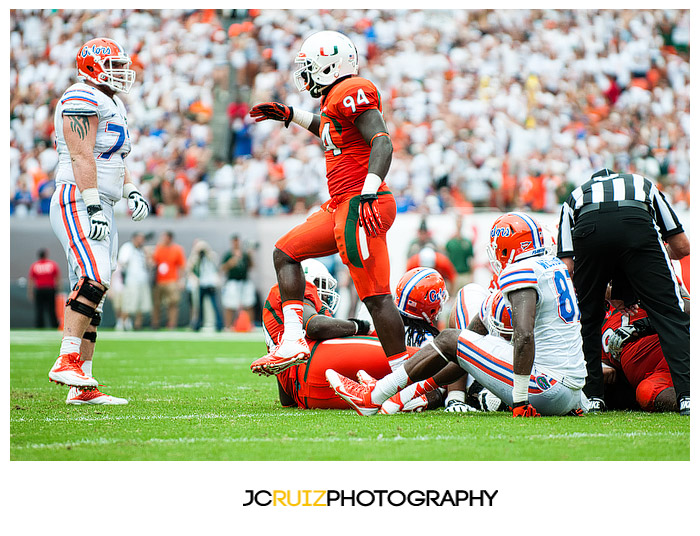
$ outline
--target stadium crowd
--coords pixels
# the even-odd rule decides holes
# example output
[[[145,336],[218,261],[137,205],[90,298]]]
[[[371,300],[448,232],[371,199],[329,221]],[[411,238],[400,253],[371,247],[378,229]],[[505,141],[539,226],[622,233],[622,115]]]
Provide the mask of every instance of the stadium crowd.
[[[53,145],[53,110],[60,94],[74,79],[76,50],[89,38],[103,34],[123,43],[137,71],[137,81],[126,100],[133,150],[127,161],[133,178],[159,216],[245,213],[262,216],[305,211],[327,197],[323,153],[317,140],[300,128],[279,129],[270,122],[255,124],[246,114],[253,103],[274,100],[312,111],[318,102],[297,91],[292,82],[295,54],[305,36],[314,31],[331,28],[345,33],[356,43],[361,57],[360,74],[374,81],[381,91],[385,117],[395,149],[388,182],[395,194],[399,211],[440,212],[449,208],[491,207],[556,212],[567,194],[600,167],[636,171],[659,183],[677,208],[689,207],[689,145],[690,111],[689,16],[688,10],[477,10],[254,10],[12,10],[10,40],[11,127],[10,132],[10,210],[16,217],[47,213],[57,158]]]

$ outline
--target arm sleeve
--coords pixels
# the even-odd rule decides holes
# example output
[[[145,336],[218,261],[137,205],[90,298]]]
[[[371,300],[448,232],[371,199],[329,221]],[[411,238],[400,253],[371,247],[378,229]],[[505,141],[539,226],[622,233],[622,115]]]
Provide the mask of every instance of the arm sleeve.
[[[659,191],[656,185],[652,185],[650,192],[650,196],[655,213],[655,219],[658,226],[664,239],[677,234],[684,232],[683,228],[677,216],[666,199],[663,193]]]
[[[505,296],[512,291],[527,288],[534,288],[537,292],[539,297],[538,283],[536,274],[532,268],[518,266],[518,262],[516,264],[507,266],[499,276],[498,281],[498,285]]]
[[[98,112],[98,103],[96,94],[93,91],[86,88],[77,88],[66,91],[62,97],[60,102],[63,107],[62,111],[64,115],[96,115]]]
[[[574,257],[574,251],[572,233],[574,225],[574,212],[571,204],[572,198],[570,197],[562,206],[560,217],[557,240],[557,256],[561,258],[564,257]]]

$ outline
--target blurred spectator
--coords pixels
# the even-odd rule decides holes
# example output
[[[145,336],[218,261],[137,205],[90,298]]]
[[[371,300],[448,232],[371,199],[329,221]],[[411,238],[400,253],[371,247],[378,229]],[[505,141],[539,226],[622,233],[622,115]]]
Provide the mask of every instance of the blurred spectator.
[[[165,306],[167,310],[167,328],[172,329],[177,328],[178,313],[181,296],[184,285],[184,270],[186,266],[186,260],[183,248],[173,241],[173,233],[169,231],[162,232],[161,238],[153,253],[152,258],[155,268],[155,282],[153,292],[153,308],[151,322],[153,329],[160,329],[160,319],[161,307]]]
[[[118,324],[118,329],[139,330],[143,327],[143,315],[151,314],[152,308],[151,281],[151,260],[145,246],[146,237],[143,233],[137,232],[132,235],[130,241],[121,246],[118,256],[118,264],[121,270],[123,279],[123,286],[121,304],[121,314]]]
[[[20,217],[25,217],[30,214],[33,204],[33,198],[27,184],[26,175],[23,175],[18,178],[14,194],[11,203],[11,214]]]
[[[56,314],[56,292],[58,287],[60,276],[60,270],[57,264],[52,260],[48,258],[48,251],[45,249],[40,249],[37,254],[38,258],[30,267],[28,277],[28,282],[27,289],[29,300],[34,302],[35,316],[35,328],[45,328],[45,319],[47,316],[49,327],[58,328],[58,322]]]
[[[407,271],[417,267],[425,267],[435,269],[443,278],[447,286],[450,296],[455,296],[458,289],[456,287],[457,273],[452,263],[446,255],[436,250],[431,246],[427,245],[416,254],[407,259],[406,268]]]
[[[197,218],[206,218],[209,214],[209,206],[210,188],[205,176],[201,175],[189,191],[186,200],[187,213],[191,216]]]
[[[422,218],[420,222],[416,238],[411,241],[408,248],[407,257],[411,257],[417,254],[426,247],[430,246],[434,249],[437,247],[428,228],[426,218]]]
[[[232,327],[237,317],[243,310],[247,313],[251,322],[253,321],[253,310],[256,298],[254,285],[248,276],[253,264],[251,252],[244,249],[240,239],[238,235],[232,235],[230,250],[225,253],[222,258],[221,268],[226,278],[222,292],[222,301],[224,309],[224,324],[228,330]]]
[[[198,299],[197,318],[192,326],[195,331],[199,331],[202,328],[204,319],[204,302],[205,298],[209,298],[211,304],[216,317],[216,330],[220,332],[223,328],[223,321],[218,299],[218,293],[220,281],[217,256],[206,241],[202,240],[196,240],[189,257],[187,265],[187,272],[192,275],[196,281],[198,293]]]
[[[292,155],[301,160],[299,148],[319,148],[318,138],[298,128],[278,129],[250,122],[246,114],[251,102],[278,100],[303,109],[318,111],[316,102],[292,84],[293,59],[304,37],[325,28],[347,33],[358,46],[361,75],[376,81],[382,97],[385,120],[394,142],[394,159],[387,181],[397,197],[399,211],[437,212],[451,206],[497,206],[504,210],[529,206],[534,210],[557,211],[559,203],[550,201],[551,192],[571,190],[600,167],[629,168],[627,156],[641,146],[649,148],[661,175],[649,177],[660,183],[668,197],[686,206],[689,201],[690,66],[690,11],[686,9],[626,10],[378,10],[335,10],[273,9],[249,10],[244,20],[231,21],[230,10],[60,10],[16,9],[10,15],[10,91],[11,201],[19,175],[29,174],[26,187],[33,195],[40,176],[52,174],[52,106],[68,82],[79,44],[96,35],[107,35],[121,41],[134,60],[138,80],[125,100],[130,113],[130,134],[134,148],[128,159],[135,183],[150,182],[154,212],[170,218],[187,212],[186,194],[212,158],[211,141],[224,140],[237,177],[235,203],[218,206],[263,216],[301,209],[298,199],[317,194],[315,184],[307,194],[292,168],[290,178],[278,169]],[[323,168],[323,154],[316,150],[309,152],[309,164]],[[228,92],[228,104],[215,105],[221,88]],[[210,197],[218,199],[219,189],[209,181]],[[27,214],[27,203],[18,199],[19,214]]]
[[[456,217],[456,227],[455,234],[446,242],[445,247],[446,252],[449,259],[452,263],[457,273],[454,285],[455,292],[472,281],[472,261],[474,254],[472,242],[463,235],[463,215],[459,214]]]

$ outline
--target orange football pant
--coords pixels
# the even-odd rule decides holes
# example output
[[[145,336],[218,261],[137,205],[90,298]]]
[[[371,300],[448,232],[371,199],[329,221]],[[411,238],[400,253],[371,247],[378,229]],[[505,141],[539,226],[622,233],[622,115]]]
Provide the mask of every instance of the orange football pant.
[[[389,257],[386,240],[386,233],[396,218],[396,204],[393,196],[384,183],[379,191],[378,207],[382,220],[382,228],[377,237],[368,236],[358,224],[359,195],[350,195],[332,199],[322,205],[319,210],[308,217],[306,221],[289,231],[277,241],[276,247],[293,259],[300,262],[308,258],[315,258],[339,253],[343,263],[347,266],[359,296],[362,300],[370,296],[391,294]]]

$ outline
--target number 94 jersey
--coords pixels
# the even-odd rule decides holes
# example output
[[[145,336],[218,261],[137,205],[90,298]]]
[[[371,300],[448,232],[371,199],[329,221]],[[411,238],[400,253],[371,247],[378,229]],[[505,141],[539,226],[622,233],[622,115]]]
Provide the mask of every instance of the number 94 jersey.
[[[381,99],[379,92],[372,82],[361,77],[352,76],[342,80],[332,87],[328,93],[322,97],[319,132],[325,151],[327,176],[329,193],[332,197],[360,193],[368,171],[369,156],[371,149],[353,122],[368,109],[377,109],[382,112]]]
[[[537,300],[534,329],[535,349],[535,359],[538,369],[544,370],[560,380],[565,377],[574,384],[569,386],[579,388],[585,383],[586,370],[580,331],[580,314],[572,282],[565,264],[555,256],[546,254],[529,258],[507,265],[499,275],[498,285],[507,301],[511,292],[518,289],[533,288],[537,293]]]
[[[124,179],[124,159],[130,151],[131,145],[128,132],[125,106],[117,96],[111,98],[98,89],[83,83],[76,83],[68,88],[58,102],[55,113],[54,122],[56,137],[56,146],[59,157],[56,178],[56,183],[76,184],[68,150],[63,133],[63,125],[70,115],[79,118],[97,115],[98,123],[95,147],[93,151],[97,167],[98,192],[116,203],[121,198]],[[76,129],[84,128],[81,120],[73,123]]]

